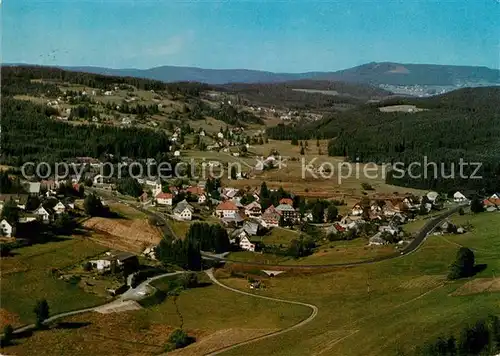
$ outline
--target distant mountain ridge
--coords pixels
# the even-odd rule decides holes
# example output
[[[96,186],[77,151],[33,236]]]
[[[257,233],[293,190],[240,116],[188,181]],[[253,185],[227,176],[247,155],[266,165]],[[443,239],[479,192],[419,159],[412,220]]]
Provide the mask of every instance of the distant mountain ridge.
[[[178,82],[182,81],[199,82],[210,84],[249,83],[278,83],[290,81],[307,80],[338,81],[376,85],[382,84],[403,86],[408,85],[455,86],[475,86],[500,85],[500,70],[477,66],[465,66],[422,64],[407,64],[387,62],[373,62],[347,69],[331,72],[279,73],[255,70],[239,69],[207,69],[192,67],[163,66],[146,69],[135,69],[131,68],[117,69],[87,66],[65,67],[60,67],[69,70],[116,76],[127,76],[159,80],[166,82]]]
[[[245,83],[274,83],[307,79],[316,80],[341,81],[377,85],[381,84],[400,85],[430,85],[455,86],[500,85],[500,70],[485,67],[424,64],[406,64],[386,62],[379,63],[373,62],[351,68],[333,72],[279,73],[255,70],[237,69],[207,69],[191,67],[162,66],[144,70],[138,69],[113,69],[98,67],[64,67],[65,69],[118,76],[129,76],[160,80],[165,82],[194,81],[210,84]]]

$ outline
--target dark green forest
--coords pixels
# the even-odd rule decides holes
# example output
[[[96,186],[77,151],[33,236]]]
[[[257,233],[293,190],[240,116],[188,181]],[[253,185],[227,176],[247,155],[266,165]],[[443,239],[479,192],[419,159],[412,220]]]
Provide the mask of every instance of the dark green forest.
[[[191,82],[167,83],[155,80],[132,77],[120,77],[103,75],[72,71],[68,71],[58,68],[39,66],[2,66],[1,70],[2,86],[1,90],[3,96],[8,96],[25,94],[38,95],[43,94],[48,97],[56,97],[62,94],[55,84],[45,83],[33,82],[34,79],[41,79],[45,81],[62,82],[81,85],[104,90],[112,90],[116,86],[121,86],[125,88],[132,86],[138,89],[146,90],[165,91],[173,94],[197,97],[202,91],[211,89],[209,85],[201,83]]]
[[[479,162],[483,165],[477,175],[482,175],[484,179],[435,179],[434,166],[427,168],[427,178],[423,177],[425,171],[417,167],[412,171],[414,175],[422,175],[422,178],[415,179],[408,176],[398,178],[401,174],[390,173],[387,179],[388,183],[427,189],[453,190],[457,188],[499,190],[500,164],[500,88],[488,88],[462,89],[444,95],[428,98],[400,98],[373,104],[364,105],[356,109],[328,116],[317,122],[302,126],[281,125],[268,129],[268,134],[271,138],[283,140],[321,138],[330,138],[328,153],[333,156],[343,156],[350,161],[385,163],[401,162],[403,170],[407,170],[409,163],[418,161],[424,166],[424,155],[428,162],[438,163],[438,176],[441,176],[441,163],[447,177],[454,171],[455,177],[459,176],[458,165],[461,158],[466,162]],[[395,112],[391,113],[381,112],[378,107],[396,104],[411,104],[428,110],[416,113]],[[464,168],[464,176],[469,175],[474,171],[474,167]]]
[[[8,98],[4,98],[2,102],[2,162],[7,164],[18,165],[28,161],[42,161],[52,162],[68,158],[88,156],[93,157],[100,157],[105,154],[110,154],[135,158],[155,157],[159,153],[167,151],[170,143],[167,137],[163,132],[136,128],[119,128],[108,126],[84,125],[73,125],[63,122],[56,121],[49,118],[50,113],[45,106]]]

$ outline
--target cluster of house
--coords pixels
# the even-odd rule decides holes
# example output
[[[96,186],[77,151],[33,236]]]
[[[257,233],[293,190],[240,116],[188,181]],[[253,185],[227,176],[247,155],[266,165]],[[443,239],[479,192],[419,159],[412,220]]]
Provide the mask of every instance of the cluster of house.
[[[53,181],[44,181],[40,182],[26,182],[25,186],[28,194],[0,194],[0,212],[8,201],[13,201],[21,213],[18,221],[8,221],[4,219],[0,222],[2,236],[7,237],[11,237],[15,236],[16,228],[19,224],[29,223],[36,220],[47,224],[53,221],[60,214],[71,211],[75,208],[73,197],[65,197],[57,194],[55,190],[57,187]],[[40,205],[34,209],[29,210],[27,204],[30,196],[39,198]],[[74,184],[72,188],[78,191],[78,184]],[[46,192],[42,194],[41,188]]]

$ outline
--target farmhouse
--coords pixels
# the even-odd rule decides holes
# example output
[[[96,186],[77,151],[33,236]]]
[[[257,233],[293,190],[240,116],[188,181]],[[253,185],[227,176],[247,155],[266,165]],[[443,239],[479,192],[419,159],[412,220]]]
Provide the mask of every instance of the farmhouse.
[[[240,241],[239,245],[241,249],[253,252],[255,251],[255,244],[251,243],[248,237],[244,236],[244,237],[240,239]]]
[[[4,219],[0,222],[1,234],[1,235],[7,237],[11,237],[15,234],[15,230],[14,226],[9,223],[6,219]]]
[[[172,206],[172,201],[173,195],[169,193],[165,193],[161,192],[162,193],[158,193],[155,198],[158,205],[171,206]]]
[[[89,261],[92,267],[96,269],[101,272],[111,270],[112,265],[116,265],[116,267],[121,269],[127,266],[132,269],[136,269],[139,265],[138,261],[137,256],[131,253],[125,252],[117,252],[113,253],[107,252],[103,258],[98,259]]]
[[[356,203],[351,209],[351,215],[355,216],[359,216],[363,214],[363,208],[360,203]]]
[[[454,202],[459,203],[466,202],[467,200],[466,196],[459,191],[456,191],[453,196]]]
[[[289,220],[294,221],[297,219],[297,213],[295,209],[290,205],[285,204],[281,204],[276,207],[276,211],[282,215],[285,220]]]
[[[45,223],[49,223],[53,215],[52,213],[52,209],[44,207],[45,206],[40,205],[40,207],[36,209],[33,213],[38,216],[38,217],[41,221]]]
[[[256,218],[261,216],[261,205],[257,202],[255,201],[245,206],[245,215],[249,216],[250,217],[256,217]]]
[[[261,218],[263,222],[265,227],[275,227],[279,225],[279,222],[281,217],[281,213],[277,211],[275,207],[272,205],[263,213]]]
[[[216,207],[215,214],[220,218],[222,218],[235,217],[238,212],[238,209],[235,203],[231,201],[226,201],[221,203]]]
[[[194,209],[186,200],[182,200],[184,201],[179,202],[173,210],[173,213],[175,217],[181,220],[189,221],[192,220],[192,214],[194,213]]]

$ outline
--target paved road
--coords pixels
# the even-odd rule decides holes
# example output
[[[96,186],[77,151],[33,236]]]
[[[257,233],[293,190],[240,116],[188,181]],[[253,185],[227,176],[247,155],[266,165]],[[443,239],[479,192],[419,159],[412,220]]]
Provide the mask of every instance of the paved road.
[[[149,278],[134,288],[130,289],[111,302],[108,302],[98,306],[71,311],[57,314],[50,317],[43,322],[44,326],[54,321],[62,318],[83,313],[102,310],[107,307],[114,308],[118,305],[120,301],[124,303],[131,300],[140,301],[149,295],[142,292],[145,291],[151,291],[155,289],[154,287],[150,285],[150,282],[166,277],[186,273],[188,273],[184,271],[166,273]],[[15,329],[14,332],[16,334],[35,329],[35,324],[30,324]]]
[[[270,297],[262,296],[242,291],[225,285],[218,281],[213,274],[213,268],[205,271],[208,276],[213,282],[221,287],[236,293],[247,295],[256,298],[264,299],[284,303],[305,306],[311,309],[311,313],[309,317],[290,327],[268,334],[258,337],[226,347],[219,349],[206,355],[217,355],[226,351],[245,345],[285,333],[303,326],[309,323],[317,316],[318,312],[318,307],[312,304]]]

